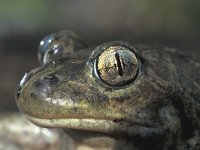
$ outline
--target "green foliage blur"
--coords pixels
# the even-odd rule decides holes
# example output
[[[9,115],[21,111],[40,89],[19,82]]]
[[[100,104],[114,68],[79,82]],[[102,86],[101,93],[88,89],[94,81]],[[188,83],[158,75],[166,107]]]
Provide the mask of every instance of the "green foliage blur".
[[[145,0],[141,1],[135,0],[103,0],[99,1],[89,0],[78,0],[74,1],[68,0],[28,0],[14,0],[10,1],[6,0],[0,0],[0,37],[9,36],[15,34],[37,33],[42,32],[46,33],[62,29],[71,29],[84,35],[89,40],[97,41],[100,39],[110,39],[115,38],[130,39],[134,36],[134,39],[146,37],[160,37],[164,39],[166,38],[192,40],[196,39],[200,34],[199,28],[200,24],[200,2],[195,0]]]

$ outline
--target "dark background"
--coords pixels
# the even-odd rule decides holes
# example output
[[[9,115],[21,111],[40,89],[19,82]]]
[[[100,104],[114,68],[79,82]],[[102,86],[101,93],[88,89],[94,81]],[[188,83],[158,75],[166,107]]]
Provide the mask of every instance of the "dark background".
[[[161,45],[194,51],[198,51],[200,47],[199,43],[200,35],[200,1],[194,0],[137,0],[64,0],[34,0],[30,1],[24,0],[14,0],[10,1],[6,0],[0,0],[0,84],[0,111],[9,111],[17,109],[15,105],[14,96],[15,90],[24,73],[39,65],[37,61],[37,50],[40,40],[46,35],[53,32],[64,29],[70,29],[82,36],[89,45],[94,46],[112,40],[123,40],[139,44],[148,44]]]

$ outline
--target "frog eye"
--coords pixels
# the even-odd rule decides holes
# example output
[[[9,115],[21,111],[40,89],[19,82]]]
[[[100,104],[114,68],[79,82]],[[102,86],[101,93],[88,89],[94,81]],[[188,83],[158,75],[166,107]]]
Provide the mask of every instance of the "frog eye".
[[[140,70],[140,62],[134,51],[129,47],[128,43],[118,42],[113,42],[105,44],[108,46],[101,46],[96,49],[101,49],[103,48],[100,53],[98,53],[94,62],[94,75],[103,82],[111,86],[119,87],[127,85],[131,83],[137,78],[139,70]]]
[[[40,43],[40,45],[38,51],[38,57],[41,64],[43,65],[49,62],[53,61],[57,59],[61,59],[66,57],[72,54],[74,51],[86,48],[87,46],[87,44],[77,35],[71,31],[67,30],[65,30],[46,36]]]
[[[43,60],[45,53],[49,47],[49,46],[52,42],[54,39],[55,34],[51,34],[46,36],[41,40],[38,50],[38,58],[40,63],[43,64]]]

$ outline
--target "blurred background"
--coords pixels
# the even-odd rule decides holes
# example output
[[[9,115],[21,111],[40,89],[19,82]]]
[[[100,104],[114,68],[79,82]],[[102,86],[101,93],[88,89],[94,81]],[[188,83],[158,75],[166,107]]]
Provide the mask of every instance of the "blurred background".
[[[200,47],[199,43],[200,35],[200,1],[194,0],[145,0],[141,1],[135,0],[74,0],[34,0],[30,1],[24,0],[14,0],[10,1],[6,0],[0,0],[0,84],[0,112],[5,111],[17,110],[15,103],[14,96],[15,90],[24,73],[38,66],[37,57],[37,50],[39,42],[45,35],[64,29],[70,29],[82,36],[82,37],[89,45],[94,46],[112,40],[123,40],[138,44],[146,44],[161,45],[194,51],[198,51]]]

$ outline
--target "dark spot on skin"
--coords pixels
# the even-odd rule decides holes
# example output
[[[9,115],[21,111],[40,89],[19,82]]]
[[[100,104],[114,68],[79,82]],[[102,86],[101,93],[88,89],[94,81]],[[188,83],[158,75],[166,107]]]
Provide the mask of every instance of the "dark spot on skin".
[[[124,120],[122,119],[114,119],[113,122],[118,123]]]
[[[116,66],[118,65],[114,64],[114,68],[118,67]]]
[[[128,143],[133,143],[134,140],[134,147],[135,145],[136,149],[143,150],[161,150],[162,148],[162,144],[165,138],[165,136],[161,135],[154,134],[154,135],[149,136],[151,137],[141,137],[140,135],[136,135],[132,137],[125,137],[128,145]],[[118,149],[118,145],[116,143],[116,149]]]
[[[33,84],[33,86],[37,88],[38,87],[42,84],[41,83],[39,80],[36,80]]]
[[[180,119],[180,123],[183,130],[183,131],[182,135],[181,135],[184,140],[191,138],[193,135],[193,131],[194,131],[192,123],[192,120],[189,118],[188,118],[184,108],[184,106],[181,100],[182,99],[174,98],[176,99],[173,104],[175,108],[179,111],[178,115]]]
[[[114,119],[113,122],[115,123],[122,124],[128,126],[136,126],[134,125],[139,126],[148,127],[152,127],[152,126],[146,123],[140,123],[131,121],[124,119]]]
[[[79,51],[77,50],[83,49],[89,46],[85,43],[85,42],[80,39],[76,39],[78,38],[74,39],[76,38],[72,39],[74,40],[76,44],[74,46],[74,51]]]
[[[200,97],[200,93],[195,93],[193,92],[190,94],[191,96],[195,101],[199,101]]]
[[[200,109],[197,113],[198,118],[200,118]]]
[[[37,95],[33,92],[32,93],[31,91],[30,96],[32,99],[37,99]]]

